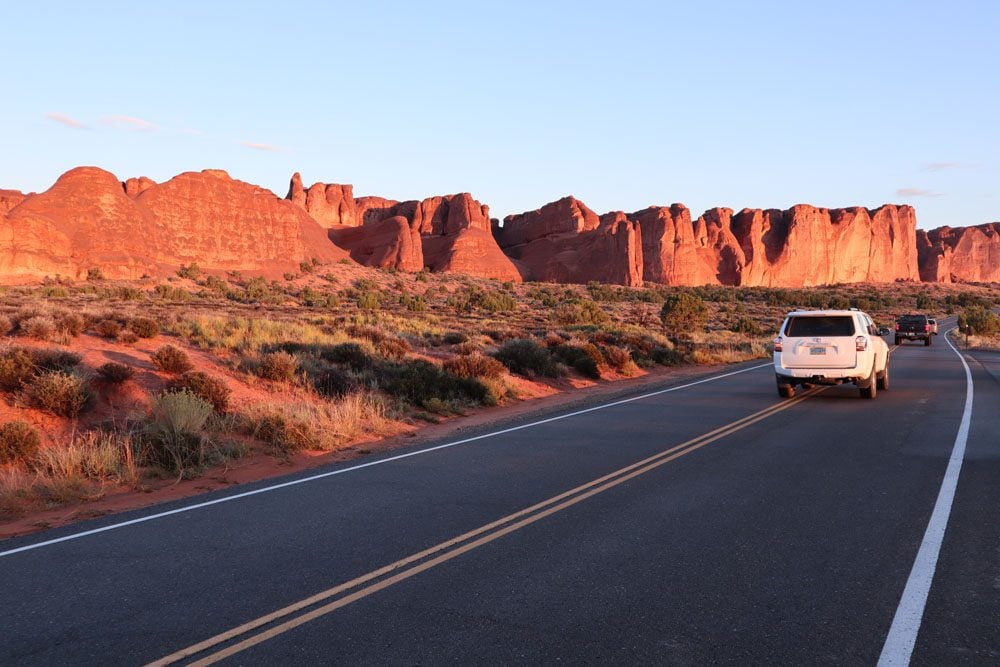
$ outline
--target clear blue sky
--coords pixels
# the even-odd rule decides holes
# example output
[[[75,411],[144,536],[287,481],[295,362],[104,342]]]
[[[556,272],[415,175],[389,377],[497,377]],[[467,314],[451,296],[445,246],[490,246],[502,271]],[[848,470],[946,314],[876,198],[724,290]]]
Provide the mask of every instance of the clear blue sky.
[[[405,199],[469,190],[500,218],[573,193],[600,213],[683,201],[697,214],[712,206],[782,208],[801,202],[830,207],[910,203],[917,207],[919,226],[968,225],[1000,220],[1000,2],[978,2],[601,2],[275,3],[271,2],[13,2],[4,7],[2,103],[0,108],[0,188],[44,190],[63,172],[77,165],[98,165],[124,178],[142,174],[160,181],[184,171],[218,168],[284,195],[291,172],[301,171],[304,181],[354,183],[356,192]]]

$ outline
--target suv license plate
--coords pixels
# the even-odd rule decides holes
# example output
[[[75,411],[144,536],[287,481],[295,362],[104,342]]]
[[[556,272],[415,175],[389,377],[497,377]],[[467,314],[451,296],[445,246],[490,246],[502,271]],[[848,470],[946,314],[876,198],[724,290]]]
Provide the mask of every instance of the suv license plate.
[[[818,347],[810,348],[810,355],[826,355],[826,348]]]

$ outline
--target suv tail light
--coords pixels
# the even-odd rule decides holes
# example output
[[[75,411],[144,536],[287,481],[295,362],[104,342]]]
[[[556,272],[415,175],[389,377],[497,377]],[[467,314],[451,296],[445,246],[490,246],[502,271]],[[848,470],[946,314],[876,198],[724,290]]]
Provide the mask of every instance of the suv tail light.
[[[855,340],[856,340],[856,351],[863,351],[867,349],[868,339],[864,336],[857,336]]]
[[[776,352],[783,352],[782,342],[783,338],[780,336],[775,338],[773,342],[774,350]]]

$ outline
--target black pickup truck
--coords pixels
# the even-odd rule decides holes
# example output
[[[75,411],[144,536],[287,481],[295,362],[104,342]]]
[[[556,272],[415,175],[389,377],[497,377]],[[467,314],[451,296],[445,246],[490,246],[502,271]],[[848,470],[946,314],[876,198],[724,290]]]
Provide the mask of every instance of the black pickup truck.
[[[902,340],[923,340],[926,347],[932,344],[933,333],[930,321],[926,315],[920,314],[907,314],[901,316],[896,320],[895,329],[895,345],[899,345]]]

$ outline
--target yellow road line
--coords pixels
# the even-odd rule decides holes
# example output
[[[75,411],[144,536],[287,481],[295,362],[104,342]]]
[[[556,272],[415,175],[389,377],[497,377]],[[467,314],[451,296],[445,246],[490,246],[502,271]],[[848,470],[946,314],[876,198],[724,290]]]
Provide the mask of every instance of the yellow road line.
[[[769,407],[558,495],[339,585],[181,650],[151,663],[149,667],[171,665],[267,625],[433,555],[437,556],[269,629],[197,661],[192,665],[209,665],[281,634],[386,588],[574,505],[791,407],[825,389],[816,388],[798,397]]]

